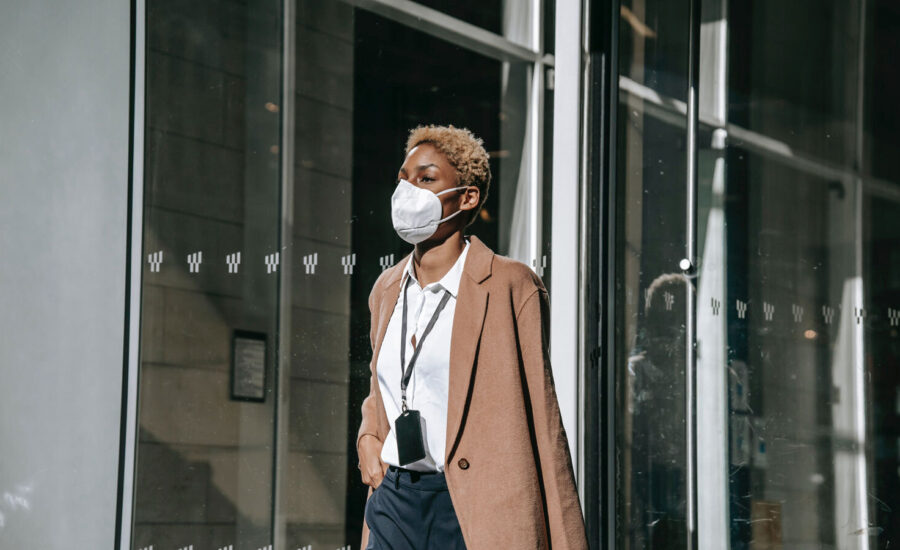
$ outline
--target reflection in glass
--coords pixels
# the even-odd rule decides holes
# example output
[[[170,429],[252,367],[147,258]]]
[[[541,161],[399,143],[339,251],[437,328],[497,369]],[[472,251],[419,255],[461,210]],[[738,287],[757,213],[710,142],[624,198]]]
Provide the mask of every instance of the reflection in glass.
[[[286,547],[339,548],[349,543],[355,549],[360,539],[367,488],[361,483],[355,447],[362,400],[369,394],[370,357],[368,296],[380,272],[400,261],[412,248],[397,236],[390,221],[390,200],[409,130],[419,124],[450,124],[467,127],[481,137],[490,154],[493,177],[487,203],[470,230],[501,253],[514,254],[516,239],[531,234],[533,222],[528,215],[527,192],[530,181],[523,161],[528,112],[529,71],[520,64],[499,62],[347,4],[300,1],[297,23],[296,109],[291,190],[294,224],[286,245],[293,259],[289,285],[283,290],[282,301],[290,305],[288,349],[283,352],[290,358],[282,373],[280,434],[283,451],[278,455],[279,491],[277,527]],[[314,273],[309,270],[303,257],[318,258]]]
[[[688,293],[694,292],[693,282],[683,276],[678,266],[685,253],[687,195],[684,180],[686,161],[684,116],[674,112],[660,118],[662,111],[629,90],[640,89],[685,100],[687,85],[687,3],[636,0],[622,3],[620,20],[619,57],[620,74],[635,86],[620,88],[617,146],[616,302],[615,334],[616,364],[616,470],[618,485],[616,496],[616,547],[624,549],[681,549],[687,546],[687,483],[685,338]]]
[[[484,139],[494,177],[488,199],[471,231],[498,252],[531,264],[548,227],[534,196],[542,181],[531,156],[532,132],[543,135],[540,124],[552,125],[552,113],[537,108],[532,63],[497,60],[462,48],[347,3],[297,0],[288,11],[294,15],[286,72],[283,67],[283,2],[270,0],[205,0],[197,2],[148,1],[147,104],[143,287],[138,461],[133,543],[135,548],[309,548],[356,547],[360,539],[366,494],[358,469],[355,444],[362,399],[369,393],[370,357],[368,295],[376,278],[412,249],[395,235],[390,219],[390,198],[409,129],[431,123],[465,126]],[[454,14],[487,17],[507,39],[532,44],[533,14],[508,4],[456,3],[438,5]],[[291,130],[282,144],[282,122]],[[293,95],[281,97],[285,84]]]
[[[884,61],[890,25],[897,20],[897,9],[880,0],[782,5],[776,2],[735,3],[712,0],[703,2],[700,33],[700,131],[698,157],[698,271],[679,281],[672,268],[683,248],[684,182],[684,83],[679,63],[686,62],[687,20],[653,2],[627,2],[622,5],[617,200],[617,399],[618,546],[624,548],[667,547],[680,541],[657,543],[654,519],[645,516],[665,505],[654,499],[654,460],[666,459],[668,450],[656,430],[672,419],[642,420],[639,404],[653,401],[657,410],[667,410],[666,398],[681,387],[675,373],[696,368],[698,547],[756,550],[789,548],[886,549],[898,543],[900,479],[900,379],[895,368],[899,319],[897,261],[900,191],[896,183],[876,178],[898,173],[884,152],[896,141],[896,110],[884,94],[900,81]],[[653,355],[677,351],[678,299],[670,300],[672,310],[656,311],[659,285],[676,283],[697,291],[696,365],[653,370]],[[653,329],[654,315],[671,315],[663,337]],[[648,371],[668,383],[641,386],[638,381]],[[662,187],[663,172],[678,167]]]
[[[147,114],[145,164],[144,250],[148,258],[143,275],[139,427],[133,536],[134,547],[177,548],[192,545],[198,548],[259,547],[271,541],[273,470],[275,344],[277,340],[277,274],[272,272],[278,250],[279,212],[278,164],[280,84],[280,2],[257,0],[246,2],[180,2],[157,0],[147,3]],[[242,331],[252,331],[263,348],[246,361],[233,357],[233,339]],[[253,386],[234,393],[235,371],[252,373]]]
[[[685,349],[685,308],[687,293],[692,291],[692,283],[683,277],[677,267],[684,253],[685,219],[683,208],[686,198],[683,187],[672,185],[684,171],[686,155],[683,149],[669,147],[673,143],[682,143],[683,129],[644,115],[626,100],[619,117],[628,122],[620,135],[620,196],[626,197],[619,210],[618,271],[616,282],[620,300],[616,329],[621,369],[617,374],[617,468],[620,485],[617,495],[617,539],[620,548],[683,548],[686,542]]]

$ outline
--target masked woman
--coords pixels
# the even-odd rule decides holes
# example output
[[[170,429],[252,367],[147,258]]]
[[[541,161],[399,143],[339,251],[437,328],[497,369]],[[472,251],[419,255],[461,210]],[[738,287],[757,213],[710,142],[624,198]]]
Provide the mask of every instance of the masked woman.
[[[380,275],[370,293],[372,359],[369,396],[363,402],[357,449],[362,479],[369,486],[361,548],[403,550],[442,549],[587,549],[586,535],[565,431],[561,420],[548,353],[549,296],[539,277],[524,263],[496,254],[474,235],[463,235],[487,199],[491,176],[488,157],[481,140],[464,128],[421,125],[411,131],[391,202],[393,226],[401,238],[415,247],[406,257]]]

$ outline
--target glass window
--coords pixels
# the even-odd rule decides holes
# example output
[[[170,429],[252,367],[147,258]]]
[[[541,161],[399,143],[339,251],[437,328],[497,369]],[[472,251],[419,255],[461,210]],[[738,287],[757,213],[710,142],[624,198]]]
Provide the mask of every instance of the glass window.
[[[278,278],[269,270],[279,252],[279,203],[280,77],[280,3],[267,0],[244,2],[179,2],[163,1],[148,2],[147,101],[143,279],[139,425],[133,536],[135,548],[222,547],[228,545],[257,548],[272,542],[273,447],[275,442],[275,384],[278,332]]]
[[[496,34],[503,34],[503,22],[507,5],[511,7],[518,2],[510,2],[506,0],[489,0],[485,1],[477,0],[416,0],[420,4],[438,10],[456,18],[483,28]]]
[[[681,33],[686,17],[686,3],[652,2],[624,2],[620,22],[620,71],[630,80],[620,88],[617,146],[617,173],[616,280],[617,304],[615,316],[616,444],[616,544],[618,548],[676,549],[687,547],[686,376],[685,368],[686,306],[691,283],[682,276],[678,263],[685,255],[686,221],[685,208],[687,197],[684,182],[686,153],[684,116],[674,112],[660,118],[660,110],[643,99],[644,92],[675,95],[685,101],[687,44]]]
[[[699,26],[699,128],[696,151],[686,151],[685,98],[690,22],[677,3],[625,2],[621,9],[616,201],[615,307],[616,459],[616,539],[618,548],[685,548],[686,504],[697,506],[697,548],[766,549],[787,548],[888,549],[900,541],[900,388],[896,357],[900,310],[899,185],[892,157],[898,120],[889,96],[899,80],[888,62],[898,10],[884,2],[776,3],[703,2]],[[698,158],[696,221],[688,219],[686,161],[691,152]],[[686,247],[687,229],[697,230],[697,269],[683,274],[676,266]],[[684,440],[685,409],[696,407],[696,439],[693,447]],[[696,375],[695,402],[687,400],[685,372]],[[693,452],[698,467],[692,480],[682,466]],[[696,342],[685,342],[685,324],[696,321]],[[695,309],[683,309],[687,293],[696,293]],[[694,363],[685,363],[685,344],[694,346]],[[696,498],[684,486],[694,483]]]
[[[552,111],[537,110],[532,84],[534,64],[498,61],[344,2],[297,0],[288,73],[283,72],[282,2],[215,0],[188,3],[148,1],[148,43],[144,250],[138,463],[133,547],[258,548],[325,548],[358,547],[367,492],[357,468],[356,444],[361,402],[369,391],[370,359],[368,295],[378,275],[413,249],[395,234],[390,219],[390,199],[410,128],[429,123],[466,127],[482,138],[491,158],[492,180],[486,205],[469,229],[497,252],[539,267],[535,256],[549,240],[549,211],[542,214],[534,196],[544,182],[533,167],[531,133],[552,126]],[[291,80],[294,94],[282,98],[283,79]],[[282,143],[283,124],[293,130],[287,143]]]
[[[832,0],[828,1],[799,0],[787,4],[768,0],[755,3],[729,2],[727,10],[729,121],[782,142],[800,154],[811,155],[835,164],[852,166],[854,162],[854,128],[856,117],[857,82],[859,78],[857,54],[859,6],[857,1]]]
[[[526,0],[416,0],[417,4],[440,11],[452,17],[484,29],[522,46],[535,50],[551,45],[537,37],[533,37],[534,28],[532,24],[534,18],[540,16],[542,1]],[[550,32],[552,37],[552,13],[545,10],[543,15],[546,19],[543,31],[545,35]],[[554,0],[543,0],[544,5],[553,5]]]
[[[864,112],[862,161],[863,170],[868,175],[893,182],[900,182],[900,166],[895,160],[894,152],[900,149],[900,135],[897,130],[900,126],[900,112],[895,105],[900,93],[900,76],[897,71],[894,54],[900,47],[900,36],[896,33],[900,20],[900,6],[889,0],[865,0],[864,20],[865,24],[865,37],[863,57],[864,65],[864,87],[862,91]]]

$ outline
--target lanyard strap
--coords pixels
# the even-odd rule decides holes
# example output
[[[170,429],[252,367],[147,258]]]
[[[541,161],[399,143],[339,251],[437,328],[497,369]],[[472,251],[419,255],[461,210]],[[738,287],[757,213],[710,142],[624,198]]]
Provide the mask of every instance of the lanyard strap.
[[[449,292],[445,290],[444,295],[435,310],[420,339],[417,341],[413,355],[409,363],[404,370],[407,327],[407,293],[409,278],[407,278],[407,283],[404,287],[402,324],[401,335],[401,389],[402,411],[407,412],[406,391],[412,372],[414,366],[425,339],[432,329],[440,313],[445,306],[451,296]]]

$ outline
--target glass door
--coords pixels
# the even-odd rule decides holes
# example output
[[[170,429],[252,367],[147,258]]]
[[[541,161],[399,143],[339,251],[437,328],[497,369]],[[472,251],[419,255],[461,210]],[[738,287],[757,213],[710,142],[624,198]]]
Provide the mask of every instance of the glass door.
[[[728,0],[670,3],[635,0],[623,2],[620,9],[615,201],[614,324],[609,371],[614,383],[615,548],[886,549],[898,544],[900,460],[900,378],[896,375],[898,217],[900,174],[886,152],[900,123],[888,91],[900,89],[900,79],[887,66],[889,25],[897,20],[897,9],[885,2],[732,2]],[[692,106],[691,88],[698,90],[696,109]]]
[[[686,214],[688,191],[685,181],[688,158],[684,107],[687,97],[689,40],[684,31],[689,19],[688,2],[638,1],[622,3],[620,24],[616,165],[614,262],[615,266],[614,365],[610,373],[615,379],[615,477],[618,481],[615,502],[615,547],[625,549],[686,548],[690,517],[689,500],[689,374],[685,343],[689,336],[688,315],[694,282],[684,274],[680,264],[685,257],[689,226]],[[645,98],[662,96],[682,108],[666,110]]]

